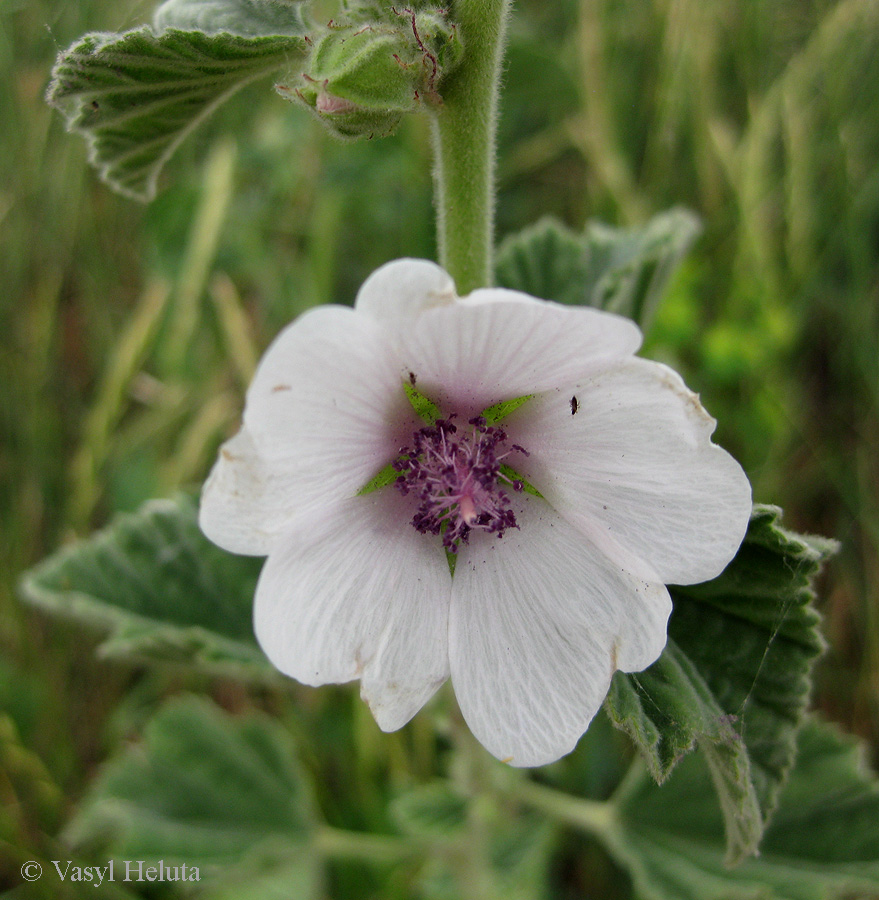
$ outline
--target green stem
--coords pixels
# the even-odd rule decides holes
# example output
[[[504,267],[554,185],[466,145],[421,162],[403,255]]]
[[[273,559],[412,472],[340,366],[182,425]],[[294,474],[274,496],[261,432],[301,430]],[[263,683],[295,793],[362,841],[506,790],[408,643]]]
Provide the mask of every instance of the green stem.
[[[316,835],[316,848],[321,855],[328,858],[364,861],[379,864],[390,864],[397,863],[417,855],[421,852],[421,848],[404,838],[388,835],[378,835],[339,829],[324,825]]]
[[[435,182],[440,262],[453,278],[460,295],[491,284],[493,273],[492,261],[495,189],[495,149],[500,72],[510,0],[454,0],[452,15],[459,28],[464,50],[463,62],[440,84],[443,103],[434,116]]]
[[[485,750],[480,746],[468,728],[449,685],[446,686],[450,712],[451,736],[457,752],[453,772],[454,779],[460,792],[474,800],[468,806],[466,828],[457,849],[454,871],[459,887],[459,895],[474,900],[493,900],[496,896],[489,874],[490,849],[489,844],[489,826],[485,818],[485,806],[480,800],[487,792],[491,778],[488,768],[489,760]]]
[[[594,837],[606,837],[615,829],[615,814],[613,806],[609,803],[587,800],[570,795],[528,780],[522,780],[514,789],[513,794],[517,800],[547,815]]]

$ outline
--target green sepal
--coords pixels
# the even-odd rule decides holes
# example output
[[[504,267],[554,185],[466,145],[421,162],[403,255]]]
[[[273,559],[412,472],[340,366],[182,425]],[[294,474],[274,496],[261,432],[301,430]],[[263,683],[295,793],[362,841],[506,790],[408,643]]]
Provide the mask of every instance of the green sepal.
[[[333,133],[344,138],[381,136],[393,131],[403,114],[414,111],[423,103],[436,104],[441,102],[438,92],[443,75],[456,65],[462,54],[456,28],[447,21],[445,11],[437,9],[417,11],[388,9],[375,6],[353,12],[349,21],[342,24],[332,23],[314,40],[303,74],[275,87],[283,97],[301,102]]]
[[[442,412],[439,407],[417,388],[413,382],[409,381],[403,381],[403,388],[407,398],[418,416],[425,422],[430,425],[434,424],[437,420],[443,417]]]
[[[528,394],[508,400],[499,402],[485,409],[480,414],[485,420],[487,425],[495,425],[535,396],[532,394]]]
[[[358,496],[362,496],[367,495],[375,491],[392,484],[400,477],[400,473],[391,462],[381,470],[362,487],[357,493]]]
[[[522,486],[524,492],[541,499],[544,499],[543,496],[536,487],[535,487],[519,473],[507,464],[501,464],[499,468],[500,473],[511,482],[519,482]]]

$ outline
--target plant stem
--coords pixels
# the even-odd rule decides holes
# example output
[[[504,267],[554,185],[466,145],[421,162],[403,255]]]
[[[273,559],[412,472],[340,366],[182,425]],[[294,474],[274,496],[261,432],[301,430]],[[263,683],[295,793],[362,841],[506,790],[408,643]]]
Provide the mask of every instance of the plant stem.
[[[375,863],[396,863],[419,854],[420,849],[409,840],[391,835],[378,835],[323,826],[317,834],[316,843],[317,850],[326,857],[336,859],[359,860]]]
[[[614,829],[614,807],[609,803],[588,800],[572,796],[529,780],[522,780],[516,787],[513,794],[517,800],[552,817],[594,837],[607,837]]]
[[[460,65],[441,84],[442,105],[434,116],[435,183],[440,262],[453,278],[461,295],[492,283],[493,267],[492,261],[495,188],[495,149],[500,70],[511,0],[454,0],[452,13],[464,46],[464,56]]]
[[[453,777],[459,791],[475,801],[468,804],[466,828],[457,849],[454,872],[458,883],[460,896],[475,900],[493,900],[496,896],[489,873],[490,857],[488,824],[485,819],[485,808],[481,798],[485,796],[491,779],[487,768],[488,760],[486,752],[477,742],[466,724],[451,689],[447,685],[450,712],[451,736],[457,752],[453,769]]]

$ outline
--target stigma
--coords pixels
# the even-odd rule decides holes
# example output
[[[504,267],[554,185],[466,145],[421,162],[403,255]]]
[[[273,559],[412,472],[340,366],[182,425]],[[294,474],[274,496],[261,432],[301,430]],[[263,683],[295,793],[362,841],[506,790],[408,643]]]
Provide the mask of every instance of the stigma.
[[[467,544],[472,531],[479,530],[502,536],[507,529],[518,528],[507,490],[522,491],[524,483],[504,473],[503,459],[513,452],[529,455],[522,447],[512,444],[507,447],[507,433],[502,427],[488,425],[482,416],[469,419],[469,429],[459,429],[450,416],[420,429],[413,434],[411,444],[401,450],[400,456],[393,465],[398,474],[395,485],[404,494],[413,494],[419,504],[411,523],[420,533],[439,535],[446,550],[456,554],[461,543]]]

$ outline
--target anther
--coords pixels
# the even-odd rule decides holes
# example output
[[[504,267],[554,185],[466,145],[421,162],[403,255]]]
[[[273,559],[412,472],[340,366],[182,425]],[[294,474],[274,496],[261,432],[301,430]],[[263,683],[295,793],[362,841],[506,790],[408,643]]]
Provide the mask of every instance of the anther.
[[[510,484],[514,491],[522,491],[522,481],[512,481],[501,473],[501,460],[514,451],[528,455],[518,444],[503,452],[499,452],[508,439],[505,430],[497,426],[488,426],[483,416],[469,419],[470,433],[461,433],[450,417],[414,432],[411,447],[403,448],[394,468],[400,473],[396,481],[397,487],[403,494],[413,493],[418,499],[418,506],[411,523],[419,532],[441,535],[444,547],[455,554],[461,543],[467,544],[471,530],[477,529],[503,536],[506,529],[519,527],[502,483]]]

